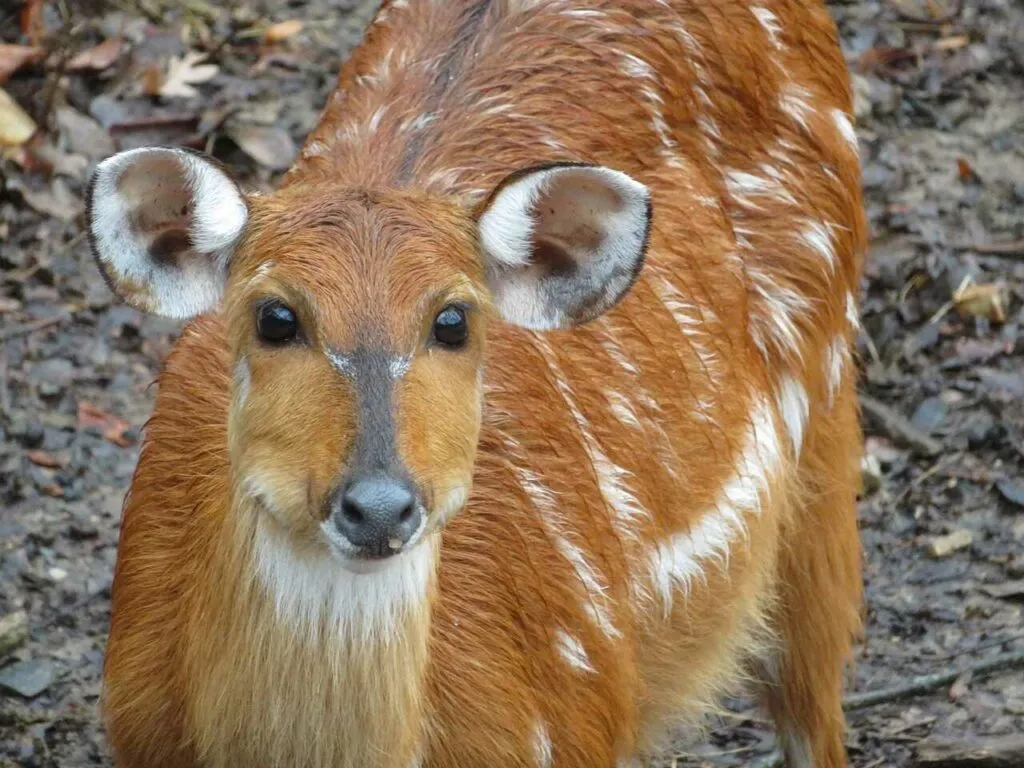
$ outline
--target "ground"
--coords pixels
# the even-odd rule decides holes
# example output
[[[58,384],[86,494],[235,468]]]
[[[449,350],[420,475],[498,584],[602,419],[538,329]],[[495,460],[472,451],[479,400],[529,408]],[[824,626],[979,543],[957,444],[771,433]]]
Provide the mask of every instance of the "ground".
[[[113,299],[90,260],[81,229],[83,182],[94,162],[118,148],[173,142],[213,151],[253,187],[269,188],[315,120],[341,57],[357,38],[375,3],[339,0],[207,4],[198,0],[93,0],[74,3],[31,1],[39,16],[20,19],[17,1],[0,8],[0,36],[8,43],[40,42],[45,59],[25,62],[2,87],[43,130],[31,143],[4,151],[0,176],[0,766],[109,766],[96,710],[120,507],[137,457],[138,435],[152,405],[152,382],[179,326],[141,316]],[[860,520],[866,563],[867,629],[850,691],[876,690],[1024,648],[1024,375],[1019,338],[1024,280],[1024,8],[1017,0],[853,0],[832,4],[858,94],[857,114],[872,242],[863,289],[864,331],[859,342],[868,454]],[[848,746],[854,766],[913,765],[929,742],[988,737],[1024,731],[1024,672],[1003,670],[987,675],[962,675],[915,698],[851,710]],[[742,701],[733,701],[700,746],[681,739],[665,765],[744,765],[764,757],[772,748],[771,727]],[[20,129],[0,100],[0,137]],[[181,57],[191,50],[210,54],[205,62]],[[0,84],[9,53],[0,48]]]

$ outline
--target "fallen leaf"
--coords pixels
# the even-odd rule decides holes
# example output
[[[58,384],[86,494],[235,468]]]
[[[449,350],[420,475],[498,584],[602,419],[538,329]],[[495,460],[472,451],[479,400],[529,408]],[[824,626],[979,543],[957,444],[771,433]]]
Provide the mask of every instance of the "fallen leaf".
[[[41,60],[45,54],[45,50],[39,46],[30,46],[0,43],[0,85],[4,82],[14,73],[23,66]]]
[[[193,85],[209,81],[218,74],[219,68],[213,64],[201,64],[207,55],[197,52],[188,52],[181,58],[173,57],[169,60],[166,73],[157,92],[161,96],[167,98],[192,98],[200,95]]]
[[[97,161],[115,153],[117,148],[109,133],[95,120],[69,106],[64,106],[57,109],[55,115],[56,121],[69,151]]]
[[[293,19],[273,24],[266,29],[263,35],[263,42],[266,44],[273,44],[282,42],[292,37],[300,31],[301,31],[304,25],[301,20]]]
[[[53,469],[60,468],[63,462],[56,456],[48,452],[41,450],[29,450],[26,455],[30,462],[39,466]]]
[[[60,485],[54,483],[50,483],[40,486],[40,489],[45,495],[56,498],[61,498],[64,496],[64,492]]]
[[[42,14],[43,0],[25,0],[21,10],[20,19],[20,24],[22,33],[28,36],[32,45],[37,45],[42,37],[44,32],[42,21]]]
[[[28,141],[35,133],[37,129],[36,125],[29,115],[2,89],[0,89],[0,146],[16,147]]]
[[[972,284],[966,279],[954,294],[953,299],[956,308],[962,315],[984,317],[994,322],[1001,323],[1005,322],[1006,316],[1007,293],[1005,285],[998,283]]]
[[[956,159],[958,170],[958,174],[961,182],[968,183],[980,183],[980,178],[968,161],[964,158],[961,157]]]
[[[84,210],[84,205],[81,199],[72,192],[63,178],[53,178],[48,188],[35,190],[24,186],[19,186],[18,191],[25,202],[35,211],[67,223],[74,221]]]
[[[282,129],[271,126],[264,126],[238,122],[233,122],[226,128],[226,133],[244,152],[261,165],[271,170],[284,170],[290,167],[296,152],[296,146],[288,133]]]
[[[90,48],[80,52],[70,59],[66,66],[66,70],[74,72],[88,70],[101,71],[110,67],[119,59],[124,47],[124,40],[120,37],[114,37],[106,40]]]
[[[77,414],[78,423],[81,428],[92,427],[102,429],[103,438],[121,447],[129,447],[133,441],[126,436],[126,432],[132,428],[130,424],[117,416],[107,413],[88,401],[80,401],[78,405]]]

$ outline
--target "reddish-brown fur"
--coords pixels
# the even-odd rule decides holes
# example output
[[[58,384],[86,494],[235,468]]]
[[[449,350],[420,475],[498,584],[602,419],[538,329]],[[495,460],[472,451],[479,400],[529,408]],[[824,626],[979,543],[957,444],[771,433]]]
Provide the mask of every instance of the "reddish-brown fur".
[[[106,668],[105,714],[118,765],[130,768],[220,766],[411,766],[417,754],[428,767],[543,766],[536,733],[542,724],[555,766],[609,766],[656,747],[666,725],[695,721],[724,688],[745,677],[757,679],[796,757],[805,746],[814,766],[843,766],[841,675],[859,624],[860,558],[854,508],[860,450],[846,301],[857,288],[865,239],[856,156],[830,111],[850,112],[850,91],[832,23],[821,3],[804,0],[635,0],[390,2],[341,72],[339,87],[281,192],[250,199],[250,225],[232,263],[223,311],[190,324],[168,360],[124,516]],[[250,466],[270,475],[291,516],[277,535],[311,541],[323,500],[352,439],[352,394],[323,358],[300,350],[264,353],[252,343],[250,299],[268,290],[317,305],[309,325],[342,347],[372,329],[396,349],[415,347],[429,292],[465,295],[481,305],[471,349],[458,359],[418,356],[398,394],[401,456],[435,495],[472,474],[470,502],[426,546],[441,550],[427,601],[396,619],[387,639],[338,636],[284,623],[252,572],[257,511],[238,501],[235,479]],[[472,216],[508,172],[553,161],[583,161],[622,170],[651,187],[654,217],[647,262],[630,294],[606,316],[576,329],[538,335],[489,319]],[[649,577],[651,553],[671,536],[696,529],[737,469],[754,409],[767,401],[784,458],[723,557],[708,557],[686,588],[676,585],[669,609]],[[799,381],[810,401],[801,451],[791,449],[777,401],[783,376]],[[608,463],[642,510],[625,535],[608,496]],[[774,332],[778,297],[789,291],[810,301],[793,317],[794,347]],[[729,171],[766,178],[765,164],[782,173],[779,189],[746,196],[726,179]],[[807,222],[829,222],[835,269],[798,235]],[[244,356],[251,366],[251,396],[232,407],[232,365]],[[574,668],[558,651],[559,629],[579,641],[594,672]],[[584,552],[605,593],[590,593],[565,552]],[[807,90],[803,124],[778,104],[792,82]],[[778,47],[750,8],[770,8],[782,26]],[[842,375],[831,393],[826,360],[838,338]],[[530,483],[543,483],[557,502],[557,527],[536,494]],[[475,390],[478,364],[484,367],[484,406],[478,438]],[[617,632],[609,634],[593,618],[597,599]],[[692,312],[693,330],[682,328],[672,310]]]

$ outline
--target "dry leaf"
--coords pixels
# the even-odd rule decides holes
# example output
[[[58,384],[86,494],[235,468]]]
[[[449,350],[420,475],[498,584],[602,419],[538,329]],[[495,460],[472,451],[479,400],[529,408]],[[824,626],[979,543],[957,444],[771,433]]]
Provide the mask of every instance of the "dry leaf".
[[[24,202],[37,212],[57,219],[65,223],[69,223],[75,220],[84,210],[84,204],[80,198],[72,192],[63,178],[54,178],[46,189],[35,190],[22,186],[18,190]]]
[[[957,309],[962,315],[982,317],[986,318],[993,322],[1002,323],[1006,321],[1006,289],[1004,285],[999,283],[973,284],[966,279],[954,294],[953,300]]]
[[[302,21],[293,19],[277,23],[270,26],[265,30],[262,41],[266,44],[273,44],[282,42],[292,37],[300,31],[301,31],[304,25]]]
[[[54,469],[62,467],[62,461],[55,455],[42,450],[31,450],[26,453],[26,456],[32,463],[42,467]]]
[[[959,529],[947,535],[934,538],[928,543],[928,550],[930,555],[935,558],[941,558],[946,557],[962,549],[969,547],[973,541],[973,536],[970,531],[963,529]]]
[[[25,0],[21,10],[20,19],[20,24],[22,33],[28,36],[32,45],[38,45],[44,33],[42,18],[42,14],[43,0]]]
[[[29,46],[0,43],[0,85],[4,82],[14,73],[23,66],[38,61],[44,57],[45,51],[41,46]]]
[[[121,447],[129,447],[133,441],[124,434],[131,428],[130,424],[116,416],[103,411],[93,404],[87,401],[80,401],[78,405],[77,418],[80,427],[95,427],[101,429],[104,438]]]
[[[192,85],[207,82],[218,74],[219,68],[212,64],[200,64],[206,58],[205,54],[194,52],[188,52],[182,58],[172,57],[168,63],[167,71],[157,92],[161,96],[168,98],[192,98],[198,96],[199,92]]]
[[[119,37],[107,39],[93,47],[80,52],[70,59],[67,64],[67,70],[73,72],[87,70],[100,71],[106,69],[114,64],[120,56],[124,46],[123,39]]]
[[[28,141],[36,132],[36,125],[29,115],[2,89],[0,89],[0,146],[16,147]]]
[[[264,126],[235,122],[227,127],[226,133],[244,152],[263,166],[271,170],[284,170],[290,167],[296,152],[296,147],[289,134],[282,129],[270,126]]]

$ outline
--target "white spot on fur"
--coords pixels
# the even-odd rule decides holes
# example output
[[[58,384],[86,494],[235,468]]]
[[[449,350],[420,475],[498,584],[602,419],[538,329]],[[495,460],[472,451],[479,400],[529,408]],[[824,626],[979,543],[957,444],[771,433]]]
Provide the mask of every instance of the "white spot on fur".
[[[846,300],[846,319],[852,329],[859,330],[860,326],[860,319],[856,300],[852,293],[847,293]]]
[[[779,98],[779,108],[806,131],[810,131],[810,117],[813,113],[812,101],[813,95],[809,89],[792,82],[785,86]]]
[[[596,672],[590,661],[587,653],[580,640],[559,628],[556,632],[556,648],[566,662],[579,671],[590,673]]]
[[[388,366],[390,375],[392,379],[399,379],[407,373],[411,365],[411,356],[398,356],[391,359]]]
[[[738,460],[734,476],[723,485],[716,502],[691,529],[676,533],[658,545],[650,555],[649,565],[652,582],[663,603],[665,618],[670,615],[676,588],[688,593],[692,579],[703,574],[704,564],[709,561],[726,562],[733,541],[746,535],[745,514],[760,514],[763,495],[768,492],[770,482],[780,469],[781,457],[778,433],[769,404],[762,399],[754,404],[751,414],[751,425]]]
[[[829,225],[816,221],[808,220],[799,237],[811,248],[822,256],[833,272],[836,265],[837,257]]]
[[[780,351],[798,358],[801,353],[801,336],[797,323],[798,318],[807,314],[811,308],[809,299],[791,288],[775,281],[771,276],[761,270],[749,267],[748,273],[758,305],[756,313],[751,318],[750,330],[752,338],[765,357],[770,356],[772,347],[777,347]]]
[[[605,395],[609,402],[610,409],[617,419],[624,424],[639,429],[643,428],[628,398],[620,393],[613,390],[606,390]]]
[[[807,392],[803,385],[790,375],[785,375],[781,381],[778,396],[778,406],[783,421],[789,433],[795,456],[799,456],[807,420],[809,416],[809,400]]]
[[[329,153],[329,146],[324,142],[313,140],[303,149],[302,156],[305,159],[324,156]]]
[[[600,323],[603,331],[599,343],[612,360],[621,368],[633,377],[639,375],[639,370],[636,366],[628,357],[625,351],[618,341],[607,317],[601,318]]]
[[[280,619],[315,639],[322,627],[330,634],[340,633],[363,642],[378,642],[389,637],[408,612],[421,606],[426,598],[436,563],[435,548],[427,543],[384,561],[380,570],[372,573],[354,573],[326,546],[300,552],[286,535],[271,529],[271,523],[263,516],[257,521],[254,547],[256,574],[275,606]]]
[[[754,198],[767,197],[777,202],[783,202],[790,205],[796,205],[796,200],[790,191],[782,184],[782,174],[775,167],[763,163],[760,168],[765,175],[761,176],[744,171],[734,170],[727,171],[725,175],[726,186],[731,197],[740,205],[747,208],[757,210],[763,210],[762,205]]]
[[[534,724],[533,746],[534,758],[538,768],[551,768],[553,761],[553,748],[550,736],[547,727],[543,721],[539,720]]]
[[[772,11],[762,7],[751,7],[751,11],[760,23],[768,35],[774,47],[778,49],[782,48],[781,36],[782,28],[778,18]]]
[[[850,117],[843,111],[839,109],[832,109],[832,116],[838,131],[854,152],[859,154],[859,144],[857,134]]]
[[[334,369],[339,373],[349,378],[354,378],[356,374],[355,364],[350,355],[341,354],[325,348],[324,354]]]
[[[248,398],[251,387],[251,374],[249,364],[247,358],[241,357],[237,362],[234,369],[234,392],[236,404],[240,406],[245,404]]]
[[[833,403],[841,385],[844,368],[849,353],[846,339],[838,334],[826,351],[825,374],[828,401],[829,405]]]

